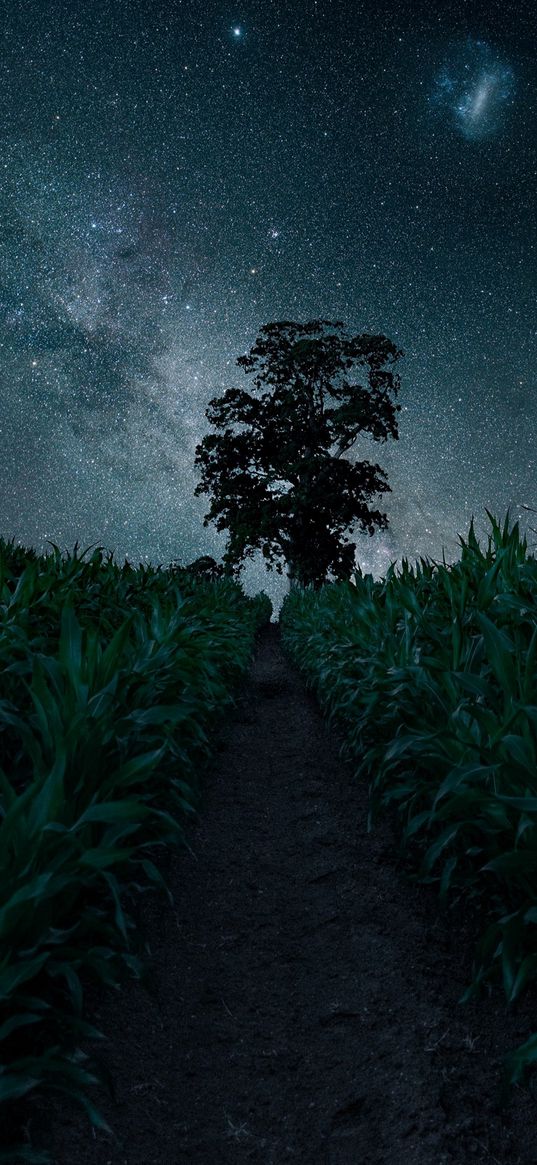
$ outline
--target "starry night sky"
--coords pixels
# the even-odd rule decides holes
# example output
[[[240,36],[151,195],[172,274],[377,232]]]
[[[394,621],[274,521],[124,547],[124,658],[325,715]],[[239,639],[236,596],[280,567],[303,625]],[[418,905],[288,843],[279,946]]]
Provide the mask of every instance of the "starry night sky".
[[[194,447],[209,428],[204,413],[210,398],[233,386],[251,387],[235,360],[252,346],[261,326],[274,320],[342,319],[353,332],[384,333],[403,349],[398,442],[357,444],[350,455],[380,462],[394,491],[381,502],[390,519],[390,531],[358,538],[358,562],[377,575],[400,555],[454,558],[474,512],[478,534],[487,531],[485,506],[502,519],[508,506],[525,529],[537,521],[522,505],[536,506],[537,75],[534,6],[529,0],[473,3],[236,0],[238,4],[142,0],[90,0],[85,4],[21,1],[5,6],[0,64],[2,98],[0,328],[2,393],[0,480],[2,507],[0,534],[45,551],[47,538],[68,549],[99,542],[122,560],[161,563],[223,553],[226,536],[201,525],[210,499],[195,497]],[[265,589],[277,603],[287,583],[258,564],[242,574],[247,591]]]

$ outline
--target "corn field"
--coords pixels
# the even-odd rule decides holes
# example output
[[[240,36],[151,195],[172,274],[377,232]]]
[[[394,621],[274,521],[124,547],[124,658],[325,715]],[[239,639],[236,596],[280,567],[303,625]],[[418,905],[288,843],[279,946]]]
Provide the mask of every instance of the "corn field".
[[[476,942],[473,976],[463,1001],[499,977],[510,1005],[537,975],[537,560],[529,554],[517,523],[510,528],[508,515],[502,527],[487,510],[491,528],[486,551],[480,548],[472,522],[467,540],[461,539],[460,561],[450,566],[421,558],[413,567],[404,559],[398,574],[394,564],[380,582],[357,570],[353,582],[328,584],[320,591],[293,591],[286,597],[280,617],[284,649],[303,672],[327,716],[344,731],[343,754],[352,760],[357,776],[369,782],[371,827],[381,810],[391,809],[400,828],[402,845],[414,861],[418,878],[437,886],[441,900],[449,905],[456,897],[471,902],[481,926]],[[522,1079],[526,1070],[537,1061],[537,1033],[509,1054],[505,1067],[505,1087]]]
[[[211,734],[234,700],[233,689],[250,667],[257,628],[270,620],[271,604],[265,593],[248,599],[236,581],[199,581],[183,567],[120,567],[99,548],[84,562],[86,553],[63,557],[57,547],[47,556],[0,540],[0,1122],[4,1128],[18,1101],[32,1092],[52,1090],[69,1095],[85,1107],[93,1124],[108,1128],[86,1093],[97,1080],[110,1084],[101,1068],[77,1047],[82,1036],[102,1037],[83,1017],[83,973],[110,986],[119,986],[122,974],[144,977],[144,964],[132,933],[135,928],[124,895],[156,886],[172,894],[147,851],[159,846],[186,844],[183,825],[199,805],[200,775],[211,753]],[[48,1155],[21,1144],[0,1152],[1,1162],[50,1160]]]

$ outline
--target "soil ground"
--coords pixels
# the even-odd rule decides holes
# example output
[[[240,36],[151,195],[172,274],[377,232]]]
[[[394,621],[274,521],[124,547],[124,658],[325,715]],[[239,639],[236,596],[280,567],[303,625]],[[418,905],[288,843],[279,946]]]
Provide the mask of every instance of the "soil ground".
[[[472,922],[465,916],[441,916],[433,890],[412,883],[399,859],[391,823],[384,821],[367,833],[367,791],[355,778],[352,764],[338,759],[342,737],[327,725],[301,677],[282,652],[278,625],[262,630],[251,673],[238,694],[237,707],[217,736],[217,750],[204,778],[204,803],[187,836],[191,849],[156,859],[169,883],[176,905],[152,892],[140,897],[138,919],[150,951],[152,992],[133,980],[118,993],[93,986],[87,994],[86,1015],[107,1035],[107,1045],[83,1044],[88,1052],[97,1048],[116,1081],[116,1102],[100,1087],[92,1096],[119,1139],[91,1129],[86,1115],[75,1105],[45,1098],[31,1120],[32,1145],[51,1149],[56,1165],[279,1165],[464,1165],[468,1162],[537,1165],[537,1114],[534,1087],[515,1089],[509,1108],[498,1107],[501,1057],[537,1027],[536,995],[527,996],[514,1015],[508,1013],[501,990],[465,1006],[457,1003],[469,979],[473,946]]]

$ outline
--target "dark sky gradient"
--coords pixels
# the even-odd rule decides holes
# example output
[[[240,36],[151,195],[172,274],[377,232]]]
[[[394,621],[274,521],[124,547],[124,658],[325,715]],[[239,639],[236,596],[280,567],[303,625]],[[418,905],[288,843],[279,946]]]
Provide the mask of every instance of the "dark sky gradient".
[[[484,507],[537,524],[521,505],[537,506],[535,369],[537,351],[536,278],[537,78],[534,4],[524,3],[267,2],[219,3],[92,2],[82,5],[40,2],[6,5],[0,63],[2,97],[0,327],[2,394],[0,478],[3,534],[44,550],[48,538],[67,548],[98,542],[114,551],[119,561],[186,562],[204,552],[220,556],[226,538],[201,524],[209,499],[195,497],[194,447],[209,427],[203,413],[211,397],[234,385],[250,386],[234,359],[252,345],[262,324],[280,319],[342,318],[353,331],[383,332],[403,348],[400,441],[382,446],[367,441],[350,454],[381,462],[394,492],[385,499],[391,530],[359,541],[359,562],[377,574],[401,554],[453,558],[473,512],[480,532],[487,528]],[[245,572],[246,587],[280,595],[286,585],[261,564]]]

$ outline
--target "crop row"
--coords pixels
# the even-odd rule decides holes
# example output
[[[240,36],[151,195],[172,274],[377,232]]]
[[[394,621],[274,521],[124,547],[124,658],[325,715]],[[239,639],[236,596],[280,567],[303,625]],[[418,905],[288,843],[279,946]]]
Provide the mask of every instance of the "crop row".
[[[158,846],[186,844],[183,825],[199,804],[200,774],[211,753],[211,735],[226,710],[234,703],[233,690],[250,665],[256,631],[271,615],[271,602],[264,593],[251,600],[231,578],[207,582],[180,568],[119,567],[98,548],[86,562],[83,556],[40,555],[0,540],[0,1119],[5,1147],[8,1128],[19,1131],[14,1115],[30,1095],[53,1089],[67,1094],[83,1104],[93,1123],[107,1127],[87,1094],[88,1087],[104,1077],[100,1068],[77,1046],[82,1036],[102,1036],[83,1016],[83,977],[118,987],[124,974],[142,977],[145,973],[125,898],[154,884],[172,895],[147,850]],[[20,1143],[0,1151],[0,1162],[47,1161],[48,1156]]]
[[[471,901],[483,925],[475,953],[473,978],[464,1000],[500,975],[510,1005],[537,974],[537,564],[516,524],[509,528],[509,515],[502,526],[486,511],[492,528],[486,551],[479,546],[472,521],[467,541],[461,538],[461,559],[450,566],[422,558],[412,567],[405,559],[397,573],[394,564],[380,582],[357,570],[353,582],[330,584],[319,590],[293,590],[285,599],[280,618],[283,645],[319,698],[320,706],[345,733],[344,753],[356,764],[356,775],[369,781],[371,825],[379,811],[390,807],[398,817],[403,845],[415,861],[419,878],[436,885],[443,901],[449,904],[456,898]],[[507,1058],[505,1082],[517,1082],[537,1059],[537,1034],[532,1035]]]

